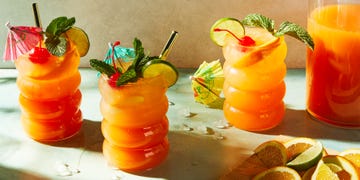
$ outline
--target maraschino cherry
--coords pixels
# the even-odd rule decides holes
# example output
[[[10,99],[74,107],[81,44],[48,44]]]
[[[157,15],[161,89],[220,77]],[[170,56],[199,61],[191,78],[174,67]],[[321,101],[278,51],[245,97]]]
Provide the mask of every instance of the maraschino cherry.
[[[234,33],[227,29],[215,28],[214,31],[216,32],[225,31],[229,33],[235,38],[238,40],[240,45],[245,46],[254,46],[256,44],[254,40],[249,36],[244,36],[240,38],[235,35]]]
[[[49,60],[50,55],[49,51],[45,48],[41,47],[34,47],[29,54],[29,59],[31,62],[40,64],[45,63]]]

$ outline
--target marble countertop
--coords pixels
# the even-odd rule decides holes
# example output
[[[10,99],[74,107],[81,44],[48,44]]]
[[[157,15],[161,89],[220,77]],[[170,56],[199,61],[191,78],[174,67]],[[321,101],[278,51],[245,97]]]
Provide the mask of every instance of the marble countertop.
[[[335,153],[349,148],[360,147],[360,130],[337,128],[312,120],[305,111],[305,73],[303,69],[289,69],[286,78],[287,91],[285,96],[286,112],[283,122],[273,129],[261,132],[249,132],[240,130],[233,127],[221,128],[225,121],[222,110],[209,108],[201,104],[194,102],[189,77],[194,73],[195,69],[180,69],[180,80],[167,91],[168,99],[172,102],[167,113],[170,123],[170,130],[168,136],[170,144],[170,151],[167,158],[163,163],[151,170],[135,174],[131,174],[110,168],[103,157],[101,148],[103,140],[100,129],[101,117],[99,110],[100,95],[97,87],[96,72],[90,69],[81,69],[82,81],[81,88],[83,99],[81,107],[84,118],[84,123],[80,133],[71,139],[50,145],[39,143],[28,138],[22,129],[20,121],[20,112],[18,104],[18,91],[15,83],[17,71],[13,69],[0,69],[0,155],[0,179],[132,179],[185,179],[189,180],[196,179],[202,179],[206,180],[217,179],[237,163],[250,155],[255,147],[265,141],[290,137],[306,137],[315,138],[321,141],[325,147]]]

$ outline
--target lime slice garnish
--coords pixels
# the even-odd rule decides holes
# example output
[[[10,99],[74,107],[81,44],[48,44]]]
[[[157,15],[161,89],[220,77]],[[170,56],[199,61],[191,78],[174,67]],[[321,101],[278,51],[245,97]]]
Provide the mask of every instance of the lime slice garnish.
[[[212,26],[210,30],[210,37],[214,43],[215,43],[220,46],[222,46],[225,44],[225,40],[228,33],[229,32],[222,31],[216,32],[213,30],[218,28],[221,29],[226,29],[230,31],[236,35],[238,37],[242,37],[246,34],[245,33],[244,27],[240,21],[234,18],[230,18],[226,17],[227,18],[222,18],[216,21]]]
[[[144,78],[148,78],[153,77],[160,75],[163,75],[167,83],[167,87],[169,87],[175,84],[178,79],[178,74],[179,74],[177,70],[172,64],[168,62],[163,60],[157,59],[158,60],[153,60],[146,63],[142,69],[142,73]]]
[[[85,31],[77,27],[74,27],[73,25],[73,27],[66,31],[66,35],[75,45],[79,53],[80,57],[82,57],[86,55],[89,49],[90,45],[90,43],[87,35]]]
[[[296,170],[306,170],[313,166],[322,158],[323,152],[323,148],[322,144],[318,141],[314,145],[304,151],[291,161],[287,163],[287,167],[288,166]]]

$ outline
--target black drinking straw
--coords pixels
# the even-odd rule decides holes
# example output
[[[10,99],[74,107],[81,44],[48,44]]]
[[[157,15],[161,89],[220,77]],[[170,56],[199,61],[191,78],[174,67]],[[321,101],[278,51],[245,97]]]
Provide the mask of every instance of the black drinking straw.
[[[172,31],[172,32],[168,40],[159,56],[160,59],[165,60],[166,60],[167,57],[177,37],[178,33],[177,31]]]
[[[37,3],[33,3],[32,5],[34,17],[37,28],[38,27],[42,28],[42,26],[39,15],[38,10],[38,8]]]

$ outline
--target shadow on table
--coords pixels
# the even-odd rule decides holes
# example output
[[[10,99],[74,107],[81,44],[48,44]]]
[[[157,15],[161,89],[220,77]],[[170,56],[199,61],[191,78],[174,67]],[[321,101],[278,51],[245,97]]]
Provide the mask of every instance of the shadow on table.
[[[26,179],[33,180],[47,180],[50,178],[46,178],[39,175],[37,175],[33,173],[27,172],[23,170],[19,170],[6,167],[0,166],[0,179],[3,180],[22,180]]]
[[[221,140],[216,140],[210,136],[178,131],[170,131],[168,135],[170,146],[170,150],[167,159],[160,165],[148,171],[132,174],[140,176],[160,178],[176,180],[177,179],[181,180],[186,179],[186,180],[199,179],[200,176],[203,179],[217,179],[229,169],[228,164],[230,164],[237,159],[244,159],[247,155],[248,149],[236,146],[225,146]]]
[[[360,139],[360,135],[359,130],[351,129],[345,129],[337,127],[331,126],[322,122],[318,121],[314,119],[304,110],[300,110],[286,109],[286,113],[283,122],[278,126],[272,129],[260,133],[276,135],[286,135],[299,137],[304,136],[302,137],[319,138],[324,138],[342,141],[357,141]]]
[[[89,151],[102,152],[102,145],[104,138],[101,132],[101,122],[99,121],[94,121],[86,119],[85,120],[84,118],[82,127],[79,133],[72,137],[63,141],[52,143],[45,143],[52,146],[63,147],[73,147],[78,148],[82,147]]]

